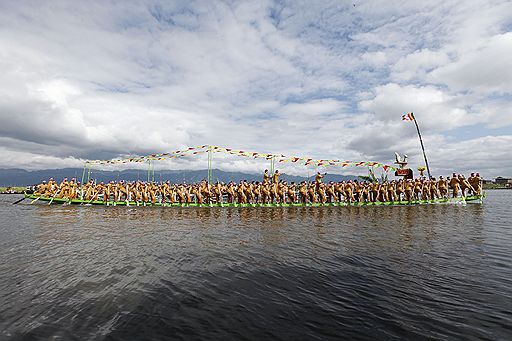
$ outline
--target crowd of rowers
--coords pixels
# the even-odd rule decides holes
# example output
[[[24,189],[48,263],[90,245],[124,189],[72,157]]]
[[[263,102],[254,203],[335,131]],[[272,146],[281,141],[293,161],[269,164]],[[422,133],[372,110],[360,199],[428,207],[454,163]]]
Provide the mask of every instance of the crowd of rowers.
[[[272,177],[266,169],[261,182],[246,181],[223,183],[224,182],[209,183],[205,180],[192,184],[172,184],[168,181],[160,183],[142,181],[95,183],[92,179],[82,186],[74,178],[69,181],[65,178],[59,185],[52,179],[36,186],[34,194],[41,197],[75,199],[110,202],[115,201],[123,201],[147,203],[177,203],[182,204],[237,203],[241,204],[320,203],[389,202],[426,200],[471,195],[480,195],[482,179],[477,172],[466,179],[463,175],[453,173],[453,177],[424,179],[393,180],[380,183],[355,180],[323,183],[324,174],[317,173],[314,182],[289,183],[279,179],[280,173],[276,170]]]

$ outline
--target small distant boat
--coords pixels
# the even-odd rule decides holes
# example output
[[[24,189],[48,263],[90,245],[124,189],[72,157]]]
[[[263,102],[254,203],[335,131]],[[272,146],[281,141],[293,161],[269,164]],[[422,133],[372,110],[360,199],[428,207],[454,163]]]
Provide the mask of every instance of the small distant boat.
[[[390,202],[358,202],[348,203],[344,202],[330,203],[310,203],[304,204],[300,203],[264,204],[214,203],[205,203],[201,204],[195,203],[165,203],[157,202],[153,204],[152,202],[118,201],[113,201],[72,199],[60,198],[42,197],[32,194],[25,194],[25,198],[53,204],[93,205],[114,206],[145,206],[168,207],[332,207],[337,206],[341,207],[348,206],[403,206],[433,204],[449,204],[472,203],[482,203],[486,193],[482,195],[477,195],[464,197],[448,198],[443,198],[431,200],[402,201]]]

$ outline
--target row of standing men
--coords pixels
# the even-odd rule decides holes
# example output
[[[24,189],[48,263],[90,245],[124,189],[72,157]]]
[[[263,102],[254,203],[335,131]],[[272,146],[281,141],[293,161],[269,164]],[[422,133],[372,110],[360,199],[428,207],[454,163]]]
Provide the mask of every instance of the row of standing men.
[[[272,177],[266,169],[261,182],[255,181],[250,182],[246,181],[224,183],[218,182],[209,184],[205,179],[199,183],[189,184],[185,183],[173,184],[168,181],[161,183],[136,181],[132,182],[116,181],[96,183],[92,180],[82,185],[74,179],[64,179],[59,185],[52,179],[36,186],[35,194],[44,197],[75,199],[90,201],[98,200],[106,202],[119,201],[162,203],[178,203],[182,204],[193,203],[201,204],[210,203],[241,203],[245,204],[298,203],[375,202],[389,202],[427,200],[442,198],[481,194],[481,176],[473,172],[467,180],[463,175],[453,173],[452,177],[426,178],[392,180],[380,183],[355,180],[323,183],[324,174],[317,173],[314,182],[289,183],[279,179],[280,173],[276,170]]]

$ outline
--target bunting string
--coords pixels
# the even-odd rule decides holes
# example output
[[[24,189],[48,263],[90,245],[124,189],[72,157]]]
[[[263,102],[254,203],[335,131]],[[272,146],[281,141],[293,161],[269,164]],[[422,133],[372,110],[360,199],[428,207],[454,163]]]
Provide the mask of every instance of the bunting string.
[[[396,168],[390,165],[372,161],[363,161],[357,162],[346,160],[315,159],[306,157],[292,157],[281,154],[271,154],[240,150],[216,146],[202,145],[203,146],[192,147],[171,152],[151,154],[143,156],[132,156],[107,160],[87,160],[86,164],[97,164],[101,165],[114,164],[139,163],[172,159],[190,156],[203,154],[210,151],[216,153],[223,153],[238,156],[248,157],[256,159],[261,158],[269,160],[273,158],[279,163],[293,163],[306,166],[329,167],[370,167],[381,168],[385,171],[391,170],[395,172]]]

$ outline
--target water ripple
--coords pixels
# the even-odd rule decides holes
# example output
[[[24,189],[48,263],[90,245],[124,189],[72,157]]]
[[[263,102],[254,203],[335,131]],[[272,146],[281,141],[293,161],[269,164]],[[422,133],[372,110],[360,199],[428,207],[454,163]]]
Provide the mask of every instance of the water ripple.
[[[91,207],[34,205],[10,205],[17,197],[0,195],[0,212],[3,219],[0,243],[0,339],[132,340],[195,339],[277,340],[402,339],[476,339],[483,340],[512,339],[512,244],[511,215],[512,191],[489,192],[485,205],[439,205],[408,207],[242,208],[209,208]]]

